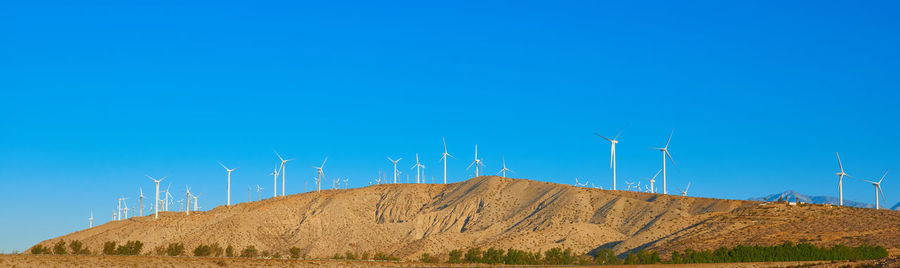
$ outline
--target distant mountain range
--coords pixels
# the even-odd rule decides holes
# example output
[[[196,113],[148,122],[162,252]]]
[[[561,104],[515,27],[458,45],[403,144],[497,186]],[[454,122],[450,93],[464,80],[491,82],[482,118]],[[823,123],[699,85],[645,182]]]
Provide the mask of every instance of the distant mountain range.
[[[763,197],[751,198],[748,200],[755,201],[776,201],[780,198],[793,202],[798,198],[802,203],[823,204],[839,205],[840,201],[839,197],[827,196],[811,196],[802,194],[792,190],[788,190],[784,192],[773,194]],[[858,202],[845,199],[844,202],[844,206],[867,208],[875,208],[874,204]],[[900,208],[900,202],[890,209],[895,209]]]

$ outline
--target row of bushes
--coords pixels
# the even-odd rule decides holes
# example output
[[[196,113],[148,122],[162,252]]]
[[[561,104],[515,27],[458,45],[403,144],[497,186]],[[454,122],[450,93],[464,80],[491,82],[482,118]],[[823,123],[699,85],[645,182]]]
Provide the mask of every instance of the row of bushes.
[[[460,250],[453,250],[448,253],[448,263],[472,263],[495,264],[534,265],[594,265],[617,264],[650,264],[662,262],[657,252],[650,252],[642,250],[635,253],[629,253],[625,259],[621,260],[617,258],[612,250],[605,249],[597,251],[594,256],[575,254],[571,249],[553,248],[543,252],[530,252],[522,250],[510,249],[505,250],[492,248],[485,250],[478,248],[470,248],[464,252]],[[438,259],[424,252],[418,260],[431,263],[439,262]]]
[[[48,247],[41,245],[37,245],[31,248],[31,254],[54,254],[63,255],[68,254],[83,255],[87,255],[92,253],[85,247],[81,241],[75,240],[70,241],[68,244],[63,240],[59,240],[53,247],[52,250]]]
[[[887,250],[880,246],[869,246],[865,245],[854,247],[850,247],[838,245],[830,248],[820,247],[805,243],[796,245],[788,242],[780,245],[763,247],[764,246],[737,246],[730,248],[722,247],[716,250],[696,251],[688,249],[683,254],[674,250],[670,262],[675,263],[715,263],[748,262],[795,261],[840,260],[863,260],[884,258],[888,256]]]

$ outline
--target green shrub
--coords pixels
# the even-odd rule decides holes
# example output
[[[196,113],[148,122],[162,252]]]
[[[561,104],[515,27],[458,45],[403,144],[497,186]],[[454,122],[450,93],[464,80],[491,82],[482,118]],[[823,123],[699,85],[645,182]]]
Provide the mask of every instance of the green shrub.
[[[104,255],[115,255],[116,253],[116,242],[114,241],[108,241],[104,243],[102,252],[103,252]]]
[[[448,263],[462,263],[462,252],[459,250],[451,250],[448,255]]]
[[[359,257],[357,255],[350,251],[347,251],[345,254],[345,258],[348,260],[355,260]]]
[[[291,247],[289,251],[290,251],[291,260],[292,259],[296,259],[300,258],[301,249],[297,247]]]
[[[502,263],[504,262],[504,255],[505,251],[503,250],[496,249],[492,247],[486,251],[482,254],[481,263],[493,264]]]
[[[116,247],[115,254],[118,255],[138,255],[140,254],[142,250],[143,244],[141,241],[135,241],[127,241],[126,244]]]
[[[368,251],[362,253],[361,258],[363,260],[368,260],[370,259],[370,255]]]
[[[332,257],[332,259],[337,259],[335,260],[343,259],[344,256],[338,253],[335,253]]]
[[[420,262],[427,263],[437,263],[438,261],[439,260],[435,257],[427,253],[422,253],[422,254],[419,259]]]
[[[69,242],[69,247],[71,251],[72,254],[85,255],[90,254],[89,250],[85,247],[84,246],[82,242],[77,240],[73,240]]]
[[[480,248],[478,247],[474,247],[476,248],[470,248],[465,254],[464,259],[465,257],[465,262],[470,263],[476,263],[481,262],[481,258],[482,252]]]
[[[206,245],[198,245],[193,251],[193,255],[199,257],[210,256],[212,253],[212,249],[210,246]]]
[[[225,253],[227,257],[233,257],[235,256],[234,251],[234,249],[232,245],[228,245],[226,249],[225,248]]]
[[[252,245],[250,245],[246,247],[241,251],[240,257],[254,258],[258,256],[258,250]]]
[[[31,248],[31,253],[36,255],[39,254],[51,254],[52,252],[50,248],[42,245],[35,245],[35,246]]]
[[[276,252],[271,256],[275,259],[281,259],[282,257],[281,253],[280,252]]]
[[[55,254],[62,255],[67,254],[66,246],[66,242],[63,240],[59,240],[53,247],[53,253]]]
[[[171,256],[180,256],[184,254],[185,249],[183,244],[181,243],[171,243],[167,246],[166,251],[166,255]]]

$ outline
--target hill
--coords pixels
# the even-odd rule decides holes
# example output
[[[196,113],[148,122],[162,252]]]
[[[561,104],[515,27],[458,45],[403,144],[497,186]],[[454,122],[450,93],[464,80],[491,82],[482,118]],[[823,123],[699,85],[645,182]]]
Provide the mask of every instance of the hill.
[[[82,241],[93,250],[101,248],[104,241],[142,240],[145,244],[145,251],[157,246],[175,242],[183,243],[189,251],[199,244],[217,243],[242,248],[250,244],[261,250],[286,253],[289,248],[298,247],[310,257],[326,257],[347,251],[364,252],[384,252],[408,259],[414,259],[423,252],[444,254],[450,250],[480,246],[487,247],[545,250],[554,247],[567,247],[579,252],[587,252],[601,247],[613,249],[619,253],[637,249],[659,250],[662,254],[687,248],[706,249],[737,245],[773,245],[784,241],[807,242],[819,245],[843,244],[848,245],[868,244],[894,247],[900,244],[900,212],[821,205],[793,206],[746,201],[687,197],[626,191],[599,190],[537,181],[489,176],[452,184],[386,184],[354,189],[331,190],[285,196],[187,214],[173,212],[161,213],[159,219],[147,216],[112,222],[42,242],[49,247],[59,239]]]
[[[797,198],[799,198],[801,202],[813,204],[825,204],[836,205],[840,204],[840,200],[838,197],[828,196],[810,196],[799,193],[792,190],[788,190],[784,192],[768,195],[763,197],[751,198],[750,201],[764,201],[773,202],[779,200],[779,198],[793,202]],[[875,208],[874,204],[853,201],[844,199],[844,206],[850,207],[869,208]]]

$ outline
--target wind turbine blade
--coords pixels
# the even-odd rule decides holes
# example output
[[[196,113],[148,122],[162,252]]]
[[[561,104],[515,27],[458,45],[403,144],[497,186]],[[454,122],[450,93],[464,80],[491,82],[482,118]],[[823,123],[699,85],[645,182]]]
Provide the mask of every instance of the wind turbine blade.
[[[839,154],[837,151],[836,154],[839,164],[840,169],[842,173],[844,172],[841,161],[839,155]]]
[[[322,167],[324,167],[324,166],[327,161],[328,157],[325,157],[325,159],[323,161]]]
[[[621,135],[624,130],[620,130],[620,131],[615,137],[613,140],[617,140],[617,138]]]
[[[610,139],[606,137],[599,134],[595,133],[595,135],[600,137],[608,141],[612,142],[612,139]]]
[[[662,171],[662,169],[660,169],[653,177],[652,179],[655,179]]]
[[[227,170],[229,169],[222,163],[218,161],[216,162],[218,163],[224,168]]]
[[[473,161],[466,169],[467,170],[469,170],[472,166],[472,165],[476,164],[477,161]]]
[[[390,160],[388,161],[394,162],[394,160],[389,157],[386,158]]]
[[[273,151],[279,159],[279,160],[284,161],[284,160],[280,155],[278,152],[273,149]]]
[[[677,168],[677,166],[668,151],[665,151],[665,153],[668,157],[672,163],[675,168]]]
[[[445,149],[445,153],[447,152],[446,139],[443,137],[442,137],[444,149]]]
[[[451,158],[455,159],[455,157],[454,157],[448,153],[446,155],[451,157]]]
[[[613,161],[615,157],[615,147],[613,146],[611,147],[610,162],[610,168],[614,167],[613,166]]]
[[[888,204],[885,197],[883,193],[883,190],[879,184],[878,189],[878,190],[881,194],[881,196],[886,205],[888,205]]]
[[[663,148],[667,148],[671,140],[673,133],[674,135],[674,130],[672,130],[668,139],[665,147]]]
[[[653,147],[649,148],[649,149],[658,150],[662,150],[666,148],[651,148]]]
[[[888,170],[886,170],[881,178],[878,183],[880,184],[883,180],[888,172]]]

